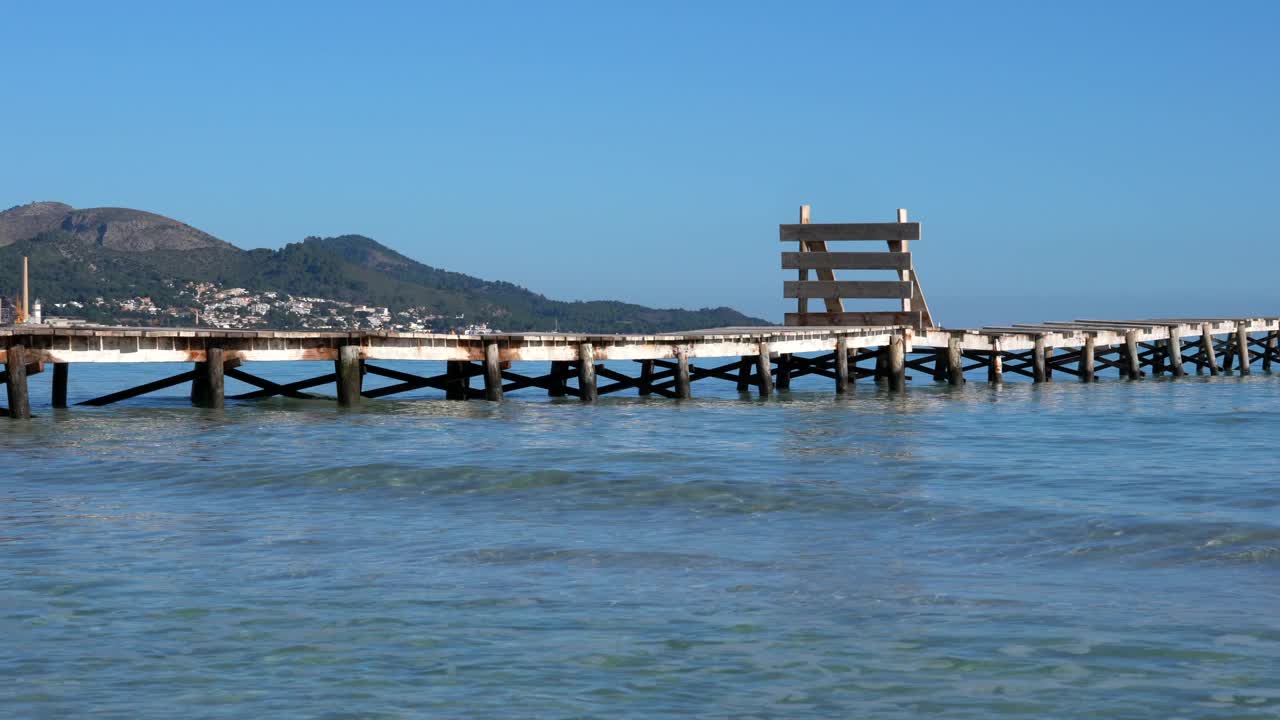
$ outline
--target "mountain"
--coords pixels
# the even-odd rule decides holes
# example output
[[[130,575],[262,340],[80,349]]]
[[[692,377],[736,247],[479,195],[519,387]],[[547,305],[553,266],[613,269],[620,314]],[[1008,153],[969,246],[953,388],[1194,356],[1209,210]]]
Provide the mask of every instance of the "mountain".
[[[61,203],[43,202],[15,207],[0,213],[0,295],[16,296],[21,255],[30,256],[33,293],[49,303],[73,301],[86,305],[83,314],[96,322],[140,321],[93,308],[94,299],[150,297],[157,306],[190,304],[180,293],[188,283],[213,283],[219,286],[386,307],[395,312],[412,309],[439,317],[437,329],[445,329],[461,315],[467,323],[484,323],[508,331],[560,329],[587,332],[653,332],[729,326],[754,326],[770,324],[726,307],[693,310],[652,308],[614,301],[565,302],[553,300],[512,283],[486,280],[425,265],[364,236],[310,237],[277,250],[259,249],[246,251],[176,220],[143,211],[119,208],[76,209]],[[296,326],[300,318],[271,315],[270,327]]]
[[[234,247],[229,244],[181,222],[157,214],[125,208],[97,208],[77,210],[66,204],[54,202],[37,202],[0,212],[0,247],[48,232],[60,231],[105,248],[124,251],[171,250],[186,250],[211,247]]]

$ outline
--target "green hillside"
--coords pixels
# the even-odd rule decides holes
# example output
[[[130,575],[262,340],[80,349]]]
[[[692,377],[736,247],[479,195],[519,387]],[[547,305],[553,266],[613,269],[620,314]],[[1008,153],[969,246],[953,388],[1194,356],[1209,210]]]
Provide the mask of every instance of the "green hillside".
[[[146,227],[130,236],[131,247],[147,246],[153,249],[121,249],[87,239],[84,230],[63,220],[61,225],[0,247],[0,293],[11,298],[18,293],[21,256],[31,257],[31,279],[37,295],[48,303],[73,301],[86,304],[84,309],[59,313],[81,315],[96,323],[128,320],[91,305],[96,298],[150,297],[158,306],[180,302],[176,292],[187,282],[212,282],[224,288],[240,287],[253,291],[270,291],[387,307],[394,312],[410,308],[427,308],[432,313],[449,317],[465,315],[467,322],[484,322],[506,331],[561,329],[594,332],[658,332],[733,325],[764,325],[769,323],[725,307],[696,310],[658,309],[614,301],[566,302],[553,300],[511,283],[486,280],[425,265],[365,237],[356,235],[309,239],[274,250],[245,250],[217,241],[202,247],[166,248],[146,235]],[[109,236],[109,224],[98,229],[96,237]],[[272,326],[287,326],[287,320],[278,316]],[[95,217],[116,217],[122,210],[113,209],[114,216],[99,212]]]

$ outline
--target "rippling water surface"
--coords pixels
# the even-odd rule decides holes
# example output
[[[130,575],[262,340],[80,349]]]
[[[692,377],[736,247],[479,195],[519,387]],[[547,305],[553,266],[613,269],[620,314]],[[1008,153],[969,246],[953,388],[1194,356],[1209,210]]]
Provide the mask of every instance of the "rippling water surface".
[[[182,388],[107,408],[55,411],[37,401],[32,423],[0,421],[0,713],[8,717],[602,717],[1275,717],[1280,714],[1279,377],[1161,380],[947,388],[918,375],[904,398],[861,383],[850,397],[835,398],[826,381],[801,383],[781,398],[760,402],[725,385],[695,383],[695,401],[607,397],[593,407],[518,393],[502,405],[429,399],[383,400],[346,412],[323,400],[240,403],[215,411],[189,408]],[[80,399],[159,377],[170,369],[72,366],[72,393]],[[266,375],[304,377],[316,368],[281,365]],[[33,378],[33,394],[47,399],[47,374]]]

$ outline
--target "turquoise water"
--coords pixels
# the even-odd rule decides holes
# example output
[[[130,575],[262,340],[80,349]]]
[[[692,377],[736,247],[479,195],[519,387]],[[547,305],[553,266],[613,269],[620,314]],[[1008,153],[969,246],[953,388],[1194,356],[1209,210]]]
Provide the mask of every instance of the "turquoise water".
[[[917,373],[910,393],[893,397],[869,383],[838,399],[825,381],[798,381],[792,393],[767,401],[735,393],[732,384],[695,383],[695,401],[607,397],[593,407],[521,393],[506,403],[384,400],[347,412],[326,401],[269,401],[210,411],[188,407],[184,388],[101,409],[50,410],[46,374],[32,379],[37,420],[0,423],[0,676],[0,714],[6,717],[203,718],[629,717],[890,718],[1086,717],[1155,718],[1276,717],[1280,712],[1279,377],[1161,379],[947,388]],[[163,376],[176,368],[72,367],[72,400]],[[320,366],[282,366],[263,372],[273,379],[306,376]]]

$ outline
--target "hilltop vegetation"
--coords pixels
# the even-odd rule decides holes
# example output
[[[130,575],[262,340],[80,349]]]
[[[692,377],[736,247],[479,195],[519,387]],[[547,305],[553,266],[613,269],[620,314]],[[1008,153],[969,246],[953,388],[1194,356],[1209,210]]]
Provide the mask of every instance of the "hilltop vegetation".
[[[657,309],[615,301],[566,302],[553,300],[508,282],[490,281],[421,264],[367,237],[353,235],[325,238],[313,237],[275,249],[243,250],[167,217],[125,209],[76,210],[59,203],[37,203],[0,212],[0,293],[10,297],[16,294],[21,255],[31,256],[32,282],[38,296],[50,303],[74,301],[87,306],[78,313],[96,322],[112,322],[111,313],[91,306],[95,298],[150,297],[156,305],[179,302],[178,288],[185,283],[202,283],[389,307],[392,311],[422,307],[443,317],[465,316],[468,323],[484,323],[509,331],[560,329],[599,332],[657,332],[732,325],[762,325],[768,323],[725,307],[696,310]]]

